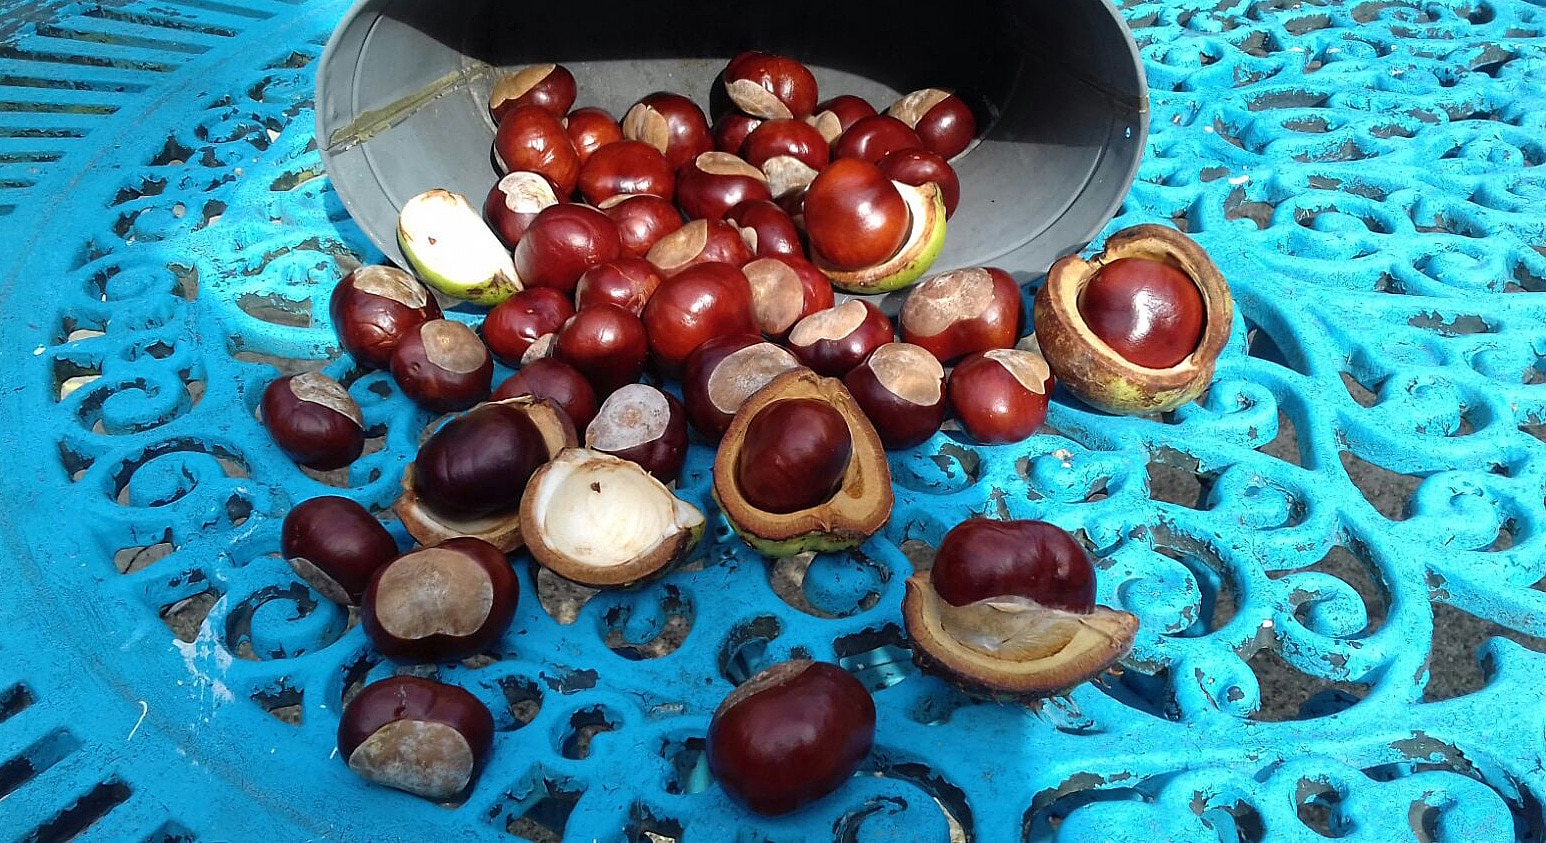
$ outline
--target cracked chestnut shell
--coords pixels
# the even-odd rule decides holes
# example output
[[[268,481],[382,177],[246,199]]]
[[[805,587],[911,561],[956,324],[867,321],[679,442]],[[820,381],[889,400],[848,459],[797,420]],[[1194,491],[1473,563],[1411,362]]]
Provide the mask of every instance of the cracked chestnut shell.
[[[1166,413],[1200,396],[1211,382],[1217,360],[1232,331],[1234,306],[1227,283],[1205,251],[1188,236],[1165,226],[1145,224],[1122,230],[1110,237],[1103,251],[1088,261],[1074,254],[1055,262],[1043,287],[1036,294],[1034,308],[1035,332],[1043,353],[1058,380],[1083,401],[1105,411],[1122,414]],[[1197,287],[1204,308],[1201,336],[1194,349],[1175,364],[1165,368],[1150,368],[1129,360],[1093,332],[1080,311],[1080,299],[1102,269],[1118,261],[1134,258],[1161,262],[1180,271]]]
[[[437,801],[449,801],[471,788],[491,749],[495,722],[486,706],[463,688],[412,676],[398,675],[365,686],[342,711],[337,736],[339,753],[353,772],[370,781]]]
[[[1077,539],[1052,523],[1029,520],[997,520],[977,518],[960,523],[944,536],[931,568],[914,574],[907,581],[902,613],[920,665],[939,672],[969,691],[994,695],[1046,697],[1093,678],[1131,650],[1138,622],[1132,614],[1096,605],[1094,563]]]
[[[377,571],[362,597],[360,614],[361,624],[368,639],[382,655],[395,661],[431,662],[472,657],[490,649],[510,626],[518,602],[519,583],[503,552],[480,538],[457,537],[401,555]]]

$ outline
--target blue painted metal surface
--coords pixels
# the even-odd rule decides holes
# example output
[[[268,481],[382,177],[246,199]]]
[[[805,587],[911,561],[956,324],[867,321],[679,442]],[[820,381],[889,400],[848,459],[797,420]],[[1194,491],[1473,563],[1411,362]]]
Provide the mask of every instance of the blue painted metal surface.
[[[0,235],[5,357],[0,394],[5,463],[0,644],[0,840],[503,840],[561,830],[568,839],[797,840],[1014,840],[1300,840],[1322,831],[1358,840],[1542,840],[1546,658],[1500,637],[1485,643],[1486,686],[1450,700],[1427,700],[1428,658],[1454,609],[1495,623],[1524,640],[1545,635],[1546,399],[1546,7],[1521,0],[1126,3],[1153,87],[1153,129],[1144,169],[1115,227],[1156,219],[1184,226],[1211,250],[1239,297],[1241,320],[1208,397],[1160,419],[1112,419],[1059,399],[1046,432],[1017,447],[975,447],[946,434],[894,460],[900,502],[890,528],[853,555],[814,560],[796,600],[773,589],[774,571],[718,528],[691,566],[645,588],[593,598],[566,624],[541,607],[549,583],[517,556],[522,608],[495,661],[425,669],[486,699],[500,724],[493,760],[467,803],[449,808],[364,785],[334,755],[336,717],[346,690],[388,673],[345,614],[304,588],[277,556],[279,520],[294,501],[336,489],[296,468],[271,446],[252,413],[280,358],[324,361],[335,351],[325,309],[309,304],[356,261],[378,259],[330,192],[311,138],[310,69],[344,2],[124,0],[0,4]],[[1087,533],[1101,555],[1100,598],[1141,616],[1141,635],[1125,671],[1037,710],[972,701],[910,667],[897,624],[910,542],[933,543],[956,521],[974,512],[1046,518]],[[732,805],[697,763],[708,716],[736,678],[792,652],[841,661],[877,688],[878,744],[863,776],[809,810],[777,820],[750,818]],[[361,376],[335,360],[326,369],[349,382],[379,445],[337,482],[366,504],[386,506],[425,421],[380,374]],[[1410,493],[1403,509],[1381,511],[1366,493],[1372,464]],[[708,451],[694,450],[682,494],[707,508]],[[1156,479],[1180,473],[1198,499],[1165,500]],[[1302,706],[1272,698],[1286,675]],[[651,646],[686,629],[680,648]]]

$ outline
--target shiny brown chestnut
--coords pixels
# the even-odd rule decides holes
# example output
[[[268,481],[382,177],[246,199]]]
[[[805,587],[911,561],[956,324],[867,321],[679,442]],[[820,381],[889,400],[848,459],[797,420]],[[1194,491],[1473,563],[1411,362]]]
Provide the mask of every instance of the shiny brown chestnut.
[[[843,377],[844,384],[875,427],[885,447],[890,450],[910,448],[927,441],[942,425],[946,412],[945,371],[936,357],[924,348],[907,343],[888,343],[878,348]]]
[[[575,307],[561,290],[544,287],[535,287],[521,290],[494,307],[485,317],[481,327],[483,340],[496,359],[508,366],[519,366],[530,347],[542,337],[554,334],[575,311]]]
[[[833,160],[856,158],[874,164],[891,152],[904,149],[923,147],[923,142],[911,128],[896,118],[883,113],[859,119],[832,143],[831,156]]]
[[[712,131],[715,149],[734,154],[740,154],[745,138],[763,122],[761,118],[757,118],[734,110],[723,113],[713,124]]]
[[[930,575],[931,583],[939,597],[952,605],[961,606],[995,597],[1011,595],[1031,599],[1042,605],[1071,612],[1088,613],[1094,608],[1096,580],[1093,565],[1085,548],[1071,534],[1053,524],[1041,521],[974,518],[963,522],[947,532],[936,553]]]
[[[721,80],[731,101],[745,113],[766,119],[806,117],[812,113],[818,100],[817,82],[809,69],[796,59],[759,51],[751,50],[740,53],[729,62],[721,74]]]
[[[597,395],[606,396],[626,384],[637,381],[643,371],[650,348],[643,320],[631,311],[615,304],[603,303],[580,309],[560,328],[555,337],[553,353],[555,357],[574,367],[594,386]],[[584,422],[575,419],[578,429],[583,429]]]
[[[404,336],[392,353],[390,366],[392,377],[405,394],[416,403],[432,412],[441,413],[469,408],[488,396],[492,385],[493,361],[488,349],[473,330],[461,322],[444,319],[427,321]]]
[[[1021,297],[1019,287],[1006,271],[994,267],[971,267],[937,274],[923,281],[910,292],[900,312],[898,322],[901,339],[930,350],[942,363],[951,363],[972,352],[1014,347],[1021,323]]]
[[[759,510],[777,514],[786,514],[815,507],[831,499],[842,485],[853,451],[853,437],[843,416],[828,403],[810,398],[791,398],[776,402],[758,411],[748,424],[736,464],[736,484],[744,499]]]
[[[621,122],[624,138],[646,142],[663,153],[674,171],[696,156],[713,148],[712,135],[708,121],[700,108],[690,99],[680,94],[669,92],[656,92],[645,97],[628,110]]]
[[[564,126],[580,160],[582,168],[594,152],[605,146],[624,140],[620,124],[607,110],[597,107],[582,107],[569,112],[564,119]]]
[[[514,250],[514,261],[517,271],[527,288],[550,287],[572,296],[579,277],[588,269],[621,256],[621,242],[616,224],[604,213],[587,205],[565,203],[546,208],[535,217]]]
[[[286,515],[281,526],[280,549],[291,568],[320,594],[338,604],[350,606],[358,604],[373,574],[399,554],[396,542],[378,519],[353,499],[329,495],[309,499],[295,506]]]
[[[494,728],[493,716],[482,702],[462,688],[408,675],[397,675],[366,685],[345,707],[340,718],[337,739],[339,753],[352,771],[369,781],[402,790],[433,801],[450,801],[471,789],[492,748]]]
[[[829,663],[798,660],[776,664],[762,671],[728,695],[711,718],[706,748],[710,771],[725,790],[756,813],[766,815],[782,815],[836,791],[855,774],[873,746],[876,718],[874,701],[859,679]]]
[[[679,376],[687,356],[701,344],[717,336],[728,334],[756,334],[757,328],[751,305],[750,287],[744,274],[736,266],[719,262],[707,262],[691,266],[665,279],[645,307],[643,320],[655,364],[668,376]]]
[[[970,107],[958,95],[939,89],[930,88],[914,91],[904,96],[887,109],[887,114],[898,119],[917,133],[923,147],[947,159],[952,158],[964,151],[976,134],[976,122]]]
[[[819,131],[829,144],[835,140],[860,119],[877,114],[876,109],[868,102],[859,96],[843,93],[817,105],[816,112],[805,120]]]
[[[834,306],[834,292],[828,279],[816,266],[802,257],[788,256],[774,256],[754,259],[742,267],[750,285],[754,315],[761,331],[772,338],[782,340],[802,318]]]
[[[597,395],[589,380],[577,369],[560,359],[549,357],[523,364],[517,372],[502,382],[494,392],[491,400],[496,401],[528,395],[553,401],[569,418],[577,431],[589,424],[597,412]]]
[[[876,349],[896,339],[890,321],[877,306],[867,300],[854,299],[809,315],[798,321],[788,334],[788,346],[803,363],[819,374],[839,378],[855,367]]]
[[[740,229],[721,219],[696,219],[688,222],[656,242],[645,256],[668,278],[693,266],[708,263],[724,263],[738,268],[752,259],[752,251]]]
[[[1136,365],[1152,369],[1167,369],[1179,363],[1196,348],[1203,332],[1205,307],[1200,290],[1186,274],[1172,264],[1149,258],[1134,257],[1114,260],[1102,266],[1084,287],[1078,298],[1078,310],[1091,332],[1124,358]]]
[[[723,436],[735,413],[750,396],[781,373],[800,367],[800,362],[786,349],[764,340],[757,334],[726,334],[701,343],[686,359],[682,381],[682,392],[689,422],[705,438],[716,441]]]
[[[960,193],[960,184],[958,175],[946,159],[926,149],[914,148],[893,151],[879,160],[876,165],[886,177],[894,181],[916,186],[931,182],[939,186],[947,219],[952,216],[959,203]]]
[[[671,201],[675,196],[677,176],[664,154],[653,146],[638,140],[621,140],[597,149],[580,168],[578,178],[578,189],[587,202],[599,206],[616,196],[639,194],[655,195]]]
[[[642,314],[643,308],[663,279],[657,267],[640,257],[621,257],[588,269],[579,279],[575,292],[575,305],[580,309],[603,303],[616,304],[638,315]]]
[[[756,257],[786,256],[804,258],[805,254],[803,242],[792,217],[777,202],[765,200],[749,200],[735,205],[725,212],[724,219],[736,226]]]
[[[774,196],[781,196],[807,187],[817,174],[829,161],[830,145],[816,128],[801,120],[784,120],[770,120],[763,123],[747,137],[741,149],[741,156],[750,164],[765,173]]]
[[[1019,349],[991,349],[970,354],[953,368],[947,386],[951,410],[969,436],[985,445],[1019,442],[1033,434],[1045,421],[1054,379],[1046,362],[1038,352]]]
[[[497,125],[507,113],[518,107],[530,105],[542,108],[555,116],[561,117],[573,106],[577,93],[576,82],[571,72],[561,65],[547,63],[529,66],[502,77],[494,84],[489,101],[490,114]]]
[[[514,615],[520,590],[518,581],[503,552],[480,538],[459,537],[401,555],[377,571],[362,597],[360,617],[363,631],[379,653],[395,661],[431,662],[477,656],[496,644],[508,628]]]
[[[484,205],[484,216],[506,247],[514,248],[539,212],[560,202],[550,181],[540,174],[528,171],[515,171],[503,176],[490,191]]]
[[[585,447],[634,462],[663,483],[670,484],[677,480],[685,462],[688,445],[688,426],[684,407],[676,397],[647,384],[637,383],[623,386],[608,396],[585,431]]]
[[[908,236],[911,223],[907,204],[894,184],[873,164],[857,158],[838,158],[820,172],[805,191],[802,208],[806,233],[813,253],[837,269],[855,270],[881,263],[896,254]]]
[[[580,167],[579,157],[559,117],[538,106],[529,105],[514,108],[500,120],[494,142],[494,155],[501,172],[530,171],[540,173],[552,182],[560,195],[567,196],[574,191]]]
[[[428,320],[441,318],[442,313],[439,304],[426,287],[410,274],[396,267],[372,265],[359,267],[341,279],[332,292],[329,305],[330,318],[342,346],[361,367],[369,369],[384,369],[388,367],[392,350],[407,331]]]
[[[296,463],[320,471],[334,470],[348,465],[362,454],[365,435],[362,415],[358,404],[341,384],[320,372],[307,372],[296,375],[280,377],[268,385],[262,397],[260,411],[263,424],[279,448]]]
[[[668,199],[648,194],[631,194],[611,198],[597,205],[617,225],[623,257],[645,257],[660,240],[683,226],[684,220],[680,210]]]
[[[762,171],[733,154],[711,150],[700,154],[678,170],[675,201],[690,219],[722,219],[728,209],[744,201],[755,200],[771,200],[772,196],[767,177]]]

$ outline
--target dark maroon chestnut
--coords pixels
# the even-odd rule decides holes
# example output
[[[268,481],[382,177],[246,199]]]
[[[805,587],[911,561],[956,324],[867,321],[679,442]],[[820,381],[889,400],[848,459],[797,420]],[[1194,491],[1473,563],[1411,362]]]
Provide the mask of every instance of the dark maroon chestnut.
[[[829,162],[829,144],[816,128],[801,120],[767,120],[748,136],[742,146],[741,154],[748,163],[765,173],[774,196],[781,196],[808,186],[815,176]]]
[[[426,322],[403,337],[392,354],[390,368],[394,380],[409,398],[432,412],[444,413],[468,408],[488,397],[492,384],[493,362],[488,349],[473,330],[461,322],[438,319]]]
[[[519,409],[500,403],[486,403],[445,423],[424,442],[413,464],[412,485],[420,503],[445,520],[467,521],[516,510],[528,478],[549,456],[549,449],[537,424]]]
[[[658,240],[645,257],[668,278],[689,268],[703,263],[725,263],[738,268],[752,259],[752,252],[740,229],[721,219],[700,219],[690,221]]]
[[[579,157],[559,117],[538,106],[519,106],[508,112],[499,122],[494,141],[495,159],[502,172],[531,171],[542,174],[554,184],[559,194],[566,196],[574,191],[580,167]]]
[[[948,381],[948,398],[951,409],[963,428],[971,437],[984,444],[1002,444],[1022,441],[1036,431],[1045,420],[1052,386],[1052,375],[1044,359],[1038,352],[1015,349],[992,349],[970,354],[953,368]]]
[[[399,554],[396,542],[378,519],[353,499],[337,496],[321,496],[296,504],[285,517],[281,529],[280,548],[291,568],[320,594],[341,605],[349,606],[358,604],[373,574]]]
[[[876,109],[865,100],[855,95],[843,94],[819,104],[815,113],[806,119],[830,144],[860,119],[878,114]]]
[[[565,128],[579,158],[582,168],[594,152],[605,146],[623,140],[622,130],[618,121],[606,110],[598,107],[585,107],[572,110],[564,119]]]
[[[528,171],[516,171],[505,175],[491,190],[484,204],[484,216],[507,247],[513,248],[519,241],[530,224],[540,211],[560,202],[550,181],[540,174]]]
[[[784,339],[799,320],[814,313],[833,307],[834,293],[829,280],[816,266],[802,257],[775,256],[756,259],[741,267],[750,285],[755,318],[762,332],[776,339]]]
[[[1083,546],[1066,530],[1044,521],[970,518],[947,532],[937,551],[929,577],[938,596],[953,606],[960,606],[997,597],[1013,596],[1031,599],[1043,606],[1087,615],[1095,606],[1095,579],[1092,561]]]
[[[784,814],[836,791],[855,774],[873,746],[876,718],[874,701],[862,683],[837,665],[799,660],[780,663],[766,669],[732,692],[716,710],[710,724],[706,748],[710,771],[725,790],[755,812],[765,815]]]
[[[662,197],[646,194],[638,194],[614,197],[600,204],[600,209],[617,224],[623,257],[645,257],[656,243],[666,236],[682,227],[684,220],[680,211],[673,203]]]
[[[601,303],[615,304],[641,316],[643,308],[663,279],[658,269],[647,260],[637,257],[623,257],[590,268],[580,278],[575,291],[576,305],[580,310]]]
[[[833,160],[855,158],[874,164],[891,152],[904,149],[924,147],[923,143],[916,133],[903,122],[892,116],[881,114],[862,118],[849,127],[832,145],[831,156]]]
[[[727,111],[716,120],[712,128],[715,150],[739,155],[745,138],[763,122],[760,118],[753,117],[738,111]]]
[[[944,363],[950,363],[972,352],[1014,346],[1020,328],[1021,298],[1019,287],[1007,272],[993,267],[973,267],[940,273],[925,280],[911,291],[899,314],[899,327],[902,340],[925,348]]]
[[[330,299],[330,317],[341,344],[360,366],[369,369],[385,369],[389,365],[391,352],[403,334],[427,320],[441,318],[441,308],[427,288],[410,274],[395,267],[374,265],[359,267],[347,275],[335,286]]]
[[[816,176],[805,193],[802,207],[806,232],[813,252],[839,270],[855,270],[881,263],[896,254],[906,240],[911,224],[907,204],[894,184],[873,164],[857,158],[841,158],[832,162]]]
[[[914,447],[929,439],[942,425],[946,411],[945,372],[939,361],[928,351],[918,346],[905,343],[888,343],[878,348],[860,364],[843,377],[843,382],[874,426],[885,448],[894,450]]]
[[[762,171],[732,154],[716,151],[709,151],[701,154],[678,170],[676,200],[679,207],[692,219],[721,219],[729,208],[745,201],[772,198],[767,178]]]
[[[642,372],[649,353],[649,345],[643,320],[631,311],[611,303],[602,303],[581,309],[560,328],[554,340],[554,356],[574,367],[590,381],[598,395],[605,396],[626,384],[637,381]],[[577,429],[583,429],[583,421],[575,419]]]
[[[717,336],[728,334],[756,334],[757,328],[751,305],[750,288],[745,275],[736,266],[719,262],[706,262],[689,267],[665,279],[645,307],[643,321],[648,337],[650,351],[658,367],[669,376],[679,376],[687,356],[701,344]]]
[[[298,464],[321,471],[333,470],[349,465],[362,453],[365,436],[362,414],[357,403],[341,384],[320,372],[308,372],[279,378],[265,389],[261,402],[261,417],[264,425],[279,448]]]
[[[820,374],[831,377],[841,377],[881,346],[895,339],[890,321],[878,307],[869,301],[854,299],[812,314],[800,320],[788,334],[788,345],[802,363]]]
[[[551,400],[565,412],[577,430],[583,430],[597,413],[597,396],[590,382],[581,372],[562,360],[551,357],[533,361],[524,365],[514,374],[501,383],[492,396],[493,401],[528,395]]]
[[[1103,265],[1078,295],[1078,310],[1091,332],[1129,362],[1151,369],[1167,369],[1179,363],[1196,349],[1201,337],[1206,316],[1206,308],[1199,288],[1186,273],[1166,262],[1144,258],[1122,258]]]
[[[449,801],[471,789],[492,747],[494,724],[492,714],[482,702],[462,688],[408,675],[397,675],[365,686],[345,707],[340,718],[337,741],[339,752],[352,771],[371,782],[405,791],[433,801]]]
[[[620,140],[596,150],[579,170],[578,189],[586,201],[598,206],[616,196],[639,194],[655,195],[671,201],[677,188],[675,172],[664,155],[654,147],[639,140]]]
[[[791,216],[775,202],[766,200],[748,200],[733,206],[725,212],[724,219],[736,226],[756,257],[786,256],[804,258],[804,247],[797,228]]]
[[[705,438],[718,441],[723,435],[735,413],[750,396],[780,374],[799,367],[800,363],[788,350],[764,340],[758,334],[727,334],[705,341],[686,358],[682,382],[682,392],[689,422]]]
[[[576,81],[569,70],[560,65],[548,63],[529,66],[501,78],[494,84],[489,102],[490,112],[497,125],[507,113],[521,106],[538,106],[557,117],[561,117],[573,106],[577,93]]]
[[[841,486],[853,451],[852,433],[841,413],[825,401],[809,398],[787,398],[762,407],[750,420],[736,463],[736,484],[747,503],[764,512],[786,514],[811,508],[830,500]]]
[[[893,116],[916,131],[923,147],[947,159],[954,157],[966,149],[977,132],[973,112],[960,97],[944,90],[931,88],[910,92],[887,109],[887,115]]]
[[[914,148],[893,151],[880,159],[877,165],[885,176],[894,181],[916,186],[932,182],[939,186],[947,219],[953,214],[959,203],[960,189],[959,177],[952,166],[942,157],[926,149]]]
[[[809,69],[793,58],[753,50],[743,52],[733,58],[722,71],[721,79],[730,100],[745,113],[766,119],[804,117],[812,114],[818,99],[817,81]]]
[[[497,643],[512,622],[521,587],[503,552],[480,538],[460,537],[404,554],[380,569],[371,581],[361,603],[361,625],[368,639],[382,655],[395,661],[430,662],[471,657],[483,653]]]
[[[572,296],[579,277],[589,268],[621,257],[621,242],[616,224],[603,212],[582,204],[558,204],[539,212],[514,250],[514,261],[517,271],[526,287],[550,287]]]
[[[543,336],[554,334],[575,311],[575,307],[563,292],[554,288],[536,287],[521,290],[493,308],[484,319],[481,329],[483,338],[494,357],[508,366],[519,366],[530,347]]]
[[[687,423],[683,406],[675,397],[647,384],[627,384],[611,394],[602,404],[596,416],[585,430],[585,444],[587,448],[635,462],[663,483],[672,483],[678,478],[685,460],[688,446]]]
[[[700,108],[690,99],[679,94],[668,92],[657,92],[644,97],[625,114],[621,124],[625,138],[645,142],[663,153],[674,171],[698,155],[714,148],[709,122]]]

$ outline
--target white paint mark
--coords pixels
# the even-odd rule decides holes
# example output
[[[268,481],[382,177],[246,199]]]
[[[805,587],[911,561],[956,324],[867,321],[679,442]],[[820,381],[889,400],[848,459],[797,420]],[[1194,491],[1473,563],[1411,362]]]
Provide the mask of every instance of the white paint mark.
[[[139,703],[142,710],[139,717],[129,733],[126,737],[126,742],[131,741],[146,718],[148,714],[148,703],[142,699]]]
[[[1248,174],[1230,178],[1228,182],[1232,185],[1242,185],[1251,181],[1251,177]]]
[[[33,352],[33,356],[40,356],[45,353],[45,346],[40,345],[35,348]]]

